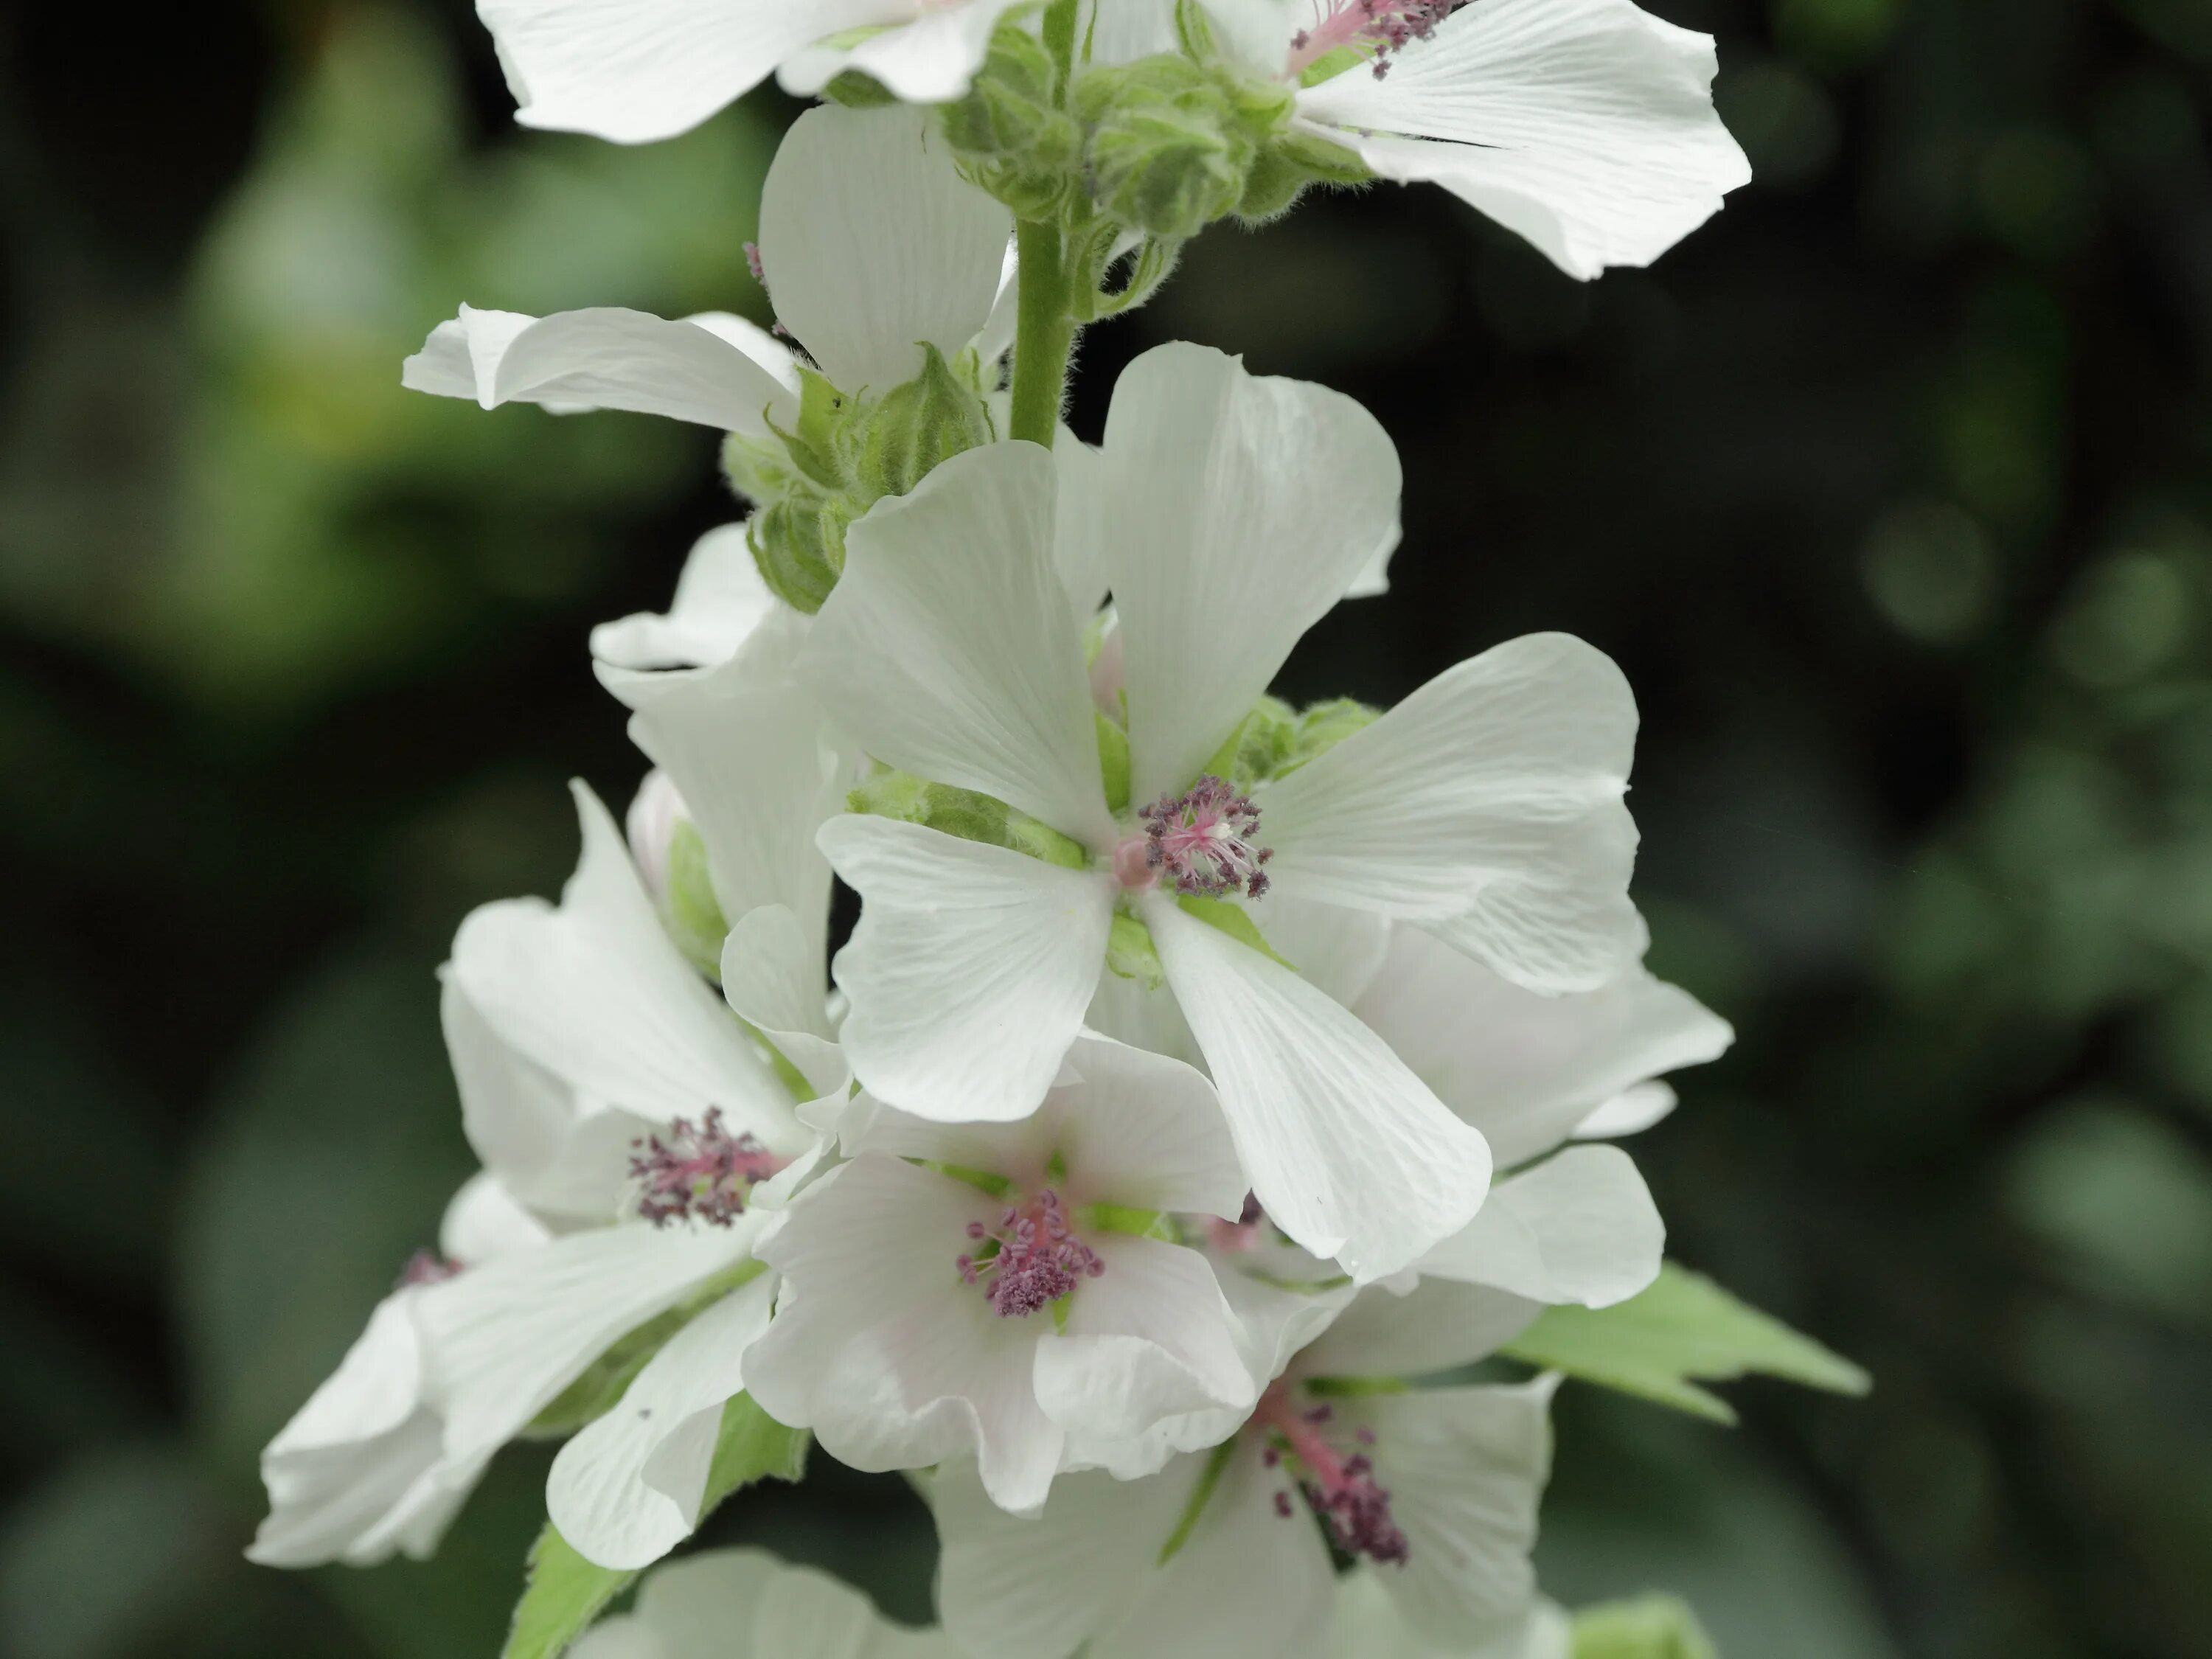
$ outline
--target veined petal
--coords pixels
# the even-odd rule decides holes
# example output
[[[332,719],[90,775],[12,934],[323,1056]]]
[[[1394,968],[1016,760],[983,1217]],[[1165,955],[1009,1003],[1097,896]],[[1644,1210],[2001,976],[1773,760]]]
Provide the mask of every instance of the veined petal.
[[[576,793],[584,838],[584,854],[557,909],[532,899],[483,906],[465,921],[455,941],[449,977],[504,1042],[585,1096],[652,1120],[702,1115],[708,1108],[721,1107],[732,1126],[787,1147],[794,1140],[787,1097],[718,995],[690,967],[668,937],[630,862],[623,834],[594,797],[580,787]]]
[[[445,1419],[444,1454],[452,1463],[488,1455],[513,1437],[616,1340],[678,1302],[701,1283],[745,1258],[761,1228],[749,1215],[728,1228],[623,1224],[570,1235],[537,1250],[510,1255],[422,1290],[414,1304],[431,1397]]]
[[[1039,1410],[1032,1387],[1033,1351],[1051,1324],[1000,1317],[978,1288],[963,1283],[955,1260],[971,1245],[966,1227],[990,1212],[992,1200],[947,1176],[879,1154],[864,1154],[825,1176],[784,1212],[781,1226],[762,1242],[762,1255],[785,1275],[774,1322],[745,1356],[746,1384],[754,1399],[777,1420],[813,1430],[825,1449],[852,1468],[879,1472],[976,1456],[994,1501],[1011,1508],[1032,1509],[1042,1502],[1060,1460],[1063,1435]]]
[[[1378,1484],[1389,1492],[1392,1516],[1412,1544],[1408,1560],[1383,1580],[1409,1619],[1437,1642],[1477,1643],[1524,1628],[1536,1604],[1535,1577],[1528,1558],[1537,1534],[1537,1511],[1550,1469],[1551,1442],[1548,1407],[1558,1378],[1549,1376],[1516,1388],[1478,1387],[1425,1389],[1335,1402],[1346,1425],[1365,1426],[1376,1437],[1370,1451]]]
[[[1059,1073],[1101,970],[1113,904],[1110,874],[1063,869],[1016,853],[890,820],[847,815],[823,825],[819,842],[840,875],[862,896],[862,917],[832,969],[852,1004],[841,1037],[856,1075],[871,1091],[915,1115],[951,1121],[1016,1119],[1034,1111]]]
[[[921,373],[925,341],[952,358],[981,331],[992,309],[1012,225],[1006,207],[959,175],[949,147],[931,130],[927,111],[904,107],[865,110],[824,106],[805,112],[787,132],[764,182],[760,214],[760,258],[778,316],[836,386],[849,393],[883,393]],[[935,21],[969,21],[989,7],[971,2]],[[913,36],[916,24],[881,39]]]
[[[649,142],[674,136],[700,123],[769,76],[785,57],[818,40],[847,29],[911,17],[912,0],[477,0],[478,15],[491,33],[523,125],[577,131],[623,143]]]
[[[1623,800],[1637,724],[1636,705],[1619,670],[1601,653],[1567,635],[1535,635],[1509,641],[1446,671],[1379,719],[1284,779],[1254,789],[1274,857],[1270,871],[1280,892],[1413,920],[1516,983],[1547,993],[1594,989],[1634,960],[1644,945],[1643,926],[1626,895],[1637,834]]]
[[[599,678],[635,711],[629,729],[632,739],[672,781],[706,848],[710,881],[723,916],[732,922],[761,906],[783,906],[805,929],[818,988],[831,875],[814,838],[820,826],[842,805],[842,790],[823,706],[791,676],[805,632],[799,618],[780,610],[766,617],[742,649],[720,666],[688,674],[635,674],[601,666]]]
[[[870,76],[902,100],[915,104],[945,103],[965,94],[986,54],[988,41],[1000,15],[1020,0],[967,0],[963,3],[925,9],[915,21],[863,38],[849,46],[819,46],[786,60],[778,79],[787,91],[803,97],[816,94],[838,74],[852,69]],[[915,9],[910,3],[904,9],[910,17]]]
[[[1370,910],[1355,909],[1272,891],[1255,914],[1272,949],[1335,1001],[1354,1007],[1388,960],[1395,929],[1388,919]]]
[[[647,671],[713,666],[727,661],[776,608],[776,603],[760,577],[743,522],[718,527],[697,540],[688,557],[666,614],[639,613],[594,627],[589,638],[595,661],[620,670]]]
[[[1666,1083],[1655,1081],[1636,1085],[1607,1100],[1575,1126],[1572,1138],[1582,1140],[1610,1139],[1637,1133],[1658,1123],[1672,1113],[1679,1101],[1674,1090]]]
[[[803,924],[786,906],[764,906],[744,914],[732,927],[721,957],[722,990],[732,1009],[774,1043],[780,1053],[802,1073],[819,1097],[844,1097],[851,1076],[829,1018],[821,928]]]
[[[862,1593],[814,1569],[789,1565],[764,1552],[740,1549],[707,1552],[672,1564],[647,1578],[627,1624],[651,1644],[611,1650],[607,1659],[958,1659],[948,1639],[938,1630],[907,1630],[887,1621]],[[581,1645],[571,1651],[583,1659],[587,1649]]]
[[[1364,1289],[1322,1334],[1297,1354],[1291,1369],[1302,1377],[1417,1377],[1462,1367],[1489,1357],[1521,1334],[1541,1312],[1541,1304],[1486,1286],[1426,1277],[1405,1294],[1378,1285]]]
[[[768,1327],[774,1291],[774,1276],[763,1273],[700,1314],[669,1340],[638,1374],[616,1407],[569,1440],[555,1459],[547,1484],[548,1513],[563,1539],[586,1558],[605,1568],[635,1569],[650,1565],[689,1535],[697,1522],[726,1401],[743,1389],[742,1356]]]
[[[1556,1604],[1539,1597],[1522,1622],[1501,1622],[1493,1637],[1462,1635],[1442,1643],[1428,1636],[1412,1623],[1397,1605],[1385,1579],[1390,1570],[1362,1565],[1340,1577],[1329,1659],[1571,1659],[1573,1645],[1570,1619]]]
[[[1395,447],[1375,419],[1351,398],[1315,385],[1247,374],[1237,360],[1202,347],[1176,343],[1147,351],[1124,370],[1115,389],[1105,434],[1106,564],[1123,635],[1134,799],[1181,792],[1266,689],[1298,639],[1347,592],[1395,526],[1401,474]]]
[[[1659,1073],[1716,1059],[1733,1040],[1731,1027],[1690,996],[1634,964],[1594,991],[1551,998],[1522,989],[1417,928],[1397,928],[1383,969],[1354,1009],[1450,1108],[1485,1133],[1501,1166],[1512,1167],[1551,1151],[1610,1101],[1628,1096]]]
[[[555,1236],[499,1178],[485,1171],[467,1179],[448,1203],[440,1222],[439,1249],[449,1261],[466,1265],[486,1262],[513,1252],[542,1246]]]
[[[1011,441],[972,449],[939,465],[909,495],[883,501],[848,532],[845,572],[817,617],[799,659],[799,673],[872,754],[903,771],[991,794],[1098,848],[1109,845],[1115,832],[1103,793],[1095,725],[1075,620],[1050,564],[1056,481],[1052,455],[1034,444]]]
[[[1624,0],[1477,0],[1445,20],[1431,39],[1395,54],[1382,80],[1353,70],[1299,93],[1300,124],[1354,150],[1382,177],[1437,182],[1531,242],[1571,276],[1593,278],[1610,265],[1645,266],[1720,209],[1724,194],[1750,180],[1747,161],[1713,109],[1710,90],[1717,64],[1712,39],[1663,22]]]
[[[1575,1146],[1494,1186],[1488,1200],[1468,1227],[1430,1251],[1418,1265],[1422,1273],[1492,1286],[1547,1304],[1576,1304],[1597,1309],[1624,1301],[1650,1285],[1658,1275],[1665,1235],[1664,1225],[1634,1161],[1615,1146]]]
[[[455,319],[438,325],[420,352],[403,365],[403,385],[436,395],[472,397],[486,410],[510,402],[538,403],[563,412],[614,410],[658,415],[732,432],[764,435],[769,415],[783,423],[795,417],[795,399],[778,377],[720,333],[691,322],[667,320],[625,308],[598,308],[557,313],[542,319],[464,307]]]
[[[1451,1115],[1378,1038],[1323,993],[1267,957],[1156,896],[1144,908],[1170,981],[1203,1050],[1254,1190],[1275,1224],[1316,1256],[1333,1257],[1362,1284],[1397,1272],[1473,1218],[1489,1183],[1491,1157],[1481,1136]]]

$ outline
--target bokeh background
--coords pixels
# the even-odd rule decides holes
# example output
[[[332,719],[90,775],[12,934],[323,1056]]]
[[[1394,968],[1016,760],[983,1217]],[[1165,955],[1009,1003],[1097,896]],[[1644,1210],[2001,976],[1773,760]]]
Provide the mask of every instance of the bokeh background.
[[[1744,1385],[1734,1431],[1571,1389],[1542,1559],[1553,1589],[1575,1601],[1664,1585],[1690,1596],[1733,1659],[2161,1659],[2212,1652],[2212,8],[2200,0],[1656,0],[1655,10],[1722,37],[1720,101],[1759,179],[1657,269],[1579,287],[1438,192],[1386,189],[1311,204],[1265,233],[1212,232],[1158,303],[1089,339],[1075,423],[1095,436],[1115,368],[1158,339],[1188,335],[1366,400],[1405,452],[1407,535],[1393,594],[1327,622],[1291,665],[1293,691],[1391,700],[1459,656],[1532,627],[1573,629],[1624,662],[1646,710],[1636,792],[1656,961],[1738,1023],[1736,1052],[1684,1081],[1685,1109],[1639,1146],[1680,1256],[1871,1366],[1879,1386],[1863,1404]],[[641,769],[586,665],[591,623],[664,602],[690,538],[729,517],[706,433],[617,415],[567,420],[404,395],[398,362],[454,305],[763,309],[742,263],[763,167],[793,106],[763,94],[683,140],[641,151],[520,131],[465,0],[209,0],[132,9],[27,2],[0,24],[0,1650],[17,1659],[441,1659],[495,1653],[540,1504],[544,1448],[510,1450],[433,1565],[279,1576],[239,1559],[259,1508],[254,1451],[335,1361],[467,1164],[436,1030],[432,969],[471,904],[559,885],[574,853],[568,775],[623,801]],[[745,1499],[715,1526],[845,1570],[905,1615],[924,1614],[932,1545],[902,1486],[848,1476]]]

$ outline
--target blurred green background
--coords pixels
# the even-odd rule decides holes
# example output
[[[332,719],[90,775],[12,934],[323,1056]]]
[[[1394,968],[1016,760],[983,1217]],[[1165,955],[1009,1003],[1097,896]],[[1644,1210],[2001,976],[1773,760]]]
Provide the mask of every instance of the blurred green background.
[[[1738,1050],[1685,1081],[1686,1109],[1639,1145],[1681,1256],[1873,1367],[1863,1404],[1744,1386],[1734,1432],[1571,1389],[1542,1561],[1553,1590],[1575,1601],[1666,1585],[1692,1599],[1732,1659],[2156,1659],[2212,1652],[2212,6],[2201,0],[1658,0],[1656,11],[1722,37],[1721,103],[1759,179],[1659,268],[1580,288],[1439,192],[1385,189],[1313,204],[1262,234],[1212,232],[1158,303],[1087,341],[1076,426],[1095,436],[1114,369],[1150,343],[1188,335],[1366,400],[1406,453],[1407,536],[1392,594],[1328,621],[1291,665],[1294,692],[1393,699],[1461,655],[1531,627],[1573,629],[1623,661],[1646,709],[1636,792],[1656,961],[1738,1023]],[[566,776],[623,800],[641,770],[584,655],[589,623],[664,601],[690,538],[732,514],[713,483],[713,434],[623,416],[567,420],[404,395],[398,363],[456,305],[762,309],[740,254],[786,102],[763,94],[686,139],[641,151],[520,131],[464,0],[210,0],[143,10],[27,3],[0,16],[0,1650],[15,1659],[307,1655],[426,1659],[494,1653],[540,1505],[544,1449],[508,1452],[434,1565],[288,1576],[246,1566],[257,1449],[335,1361],[465,1168],[430,972],[469,905],[559,884],[574,852]],[[924,1613],[932,1545],[902,1486],[844,1475],[748,1500],[714,1527],[841,1567],[909,1617]]]

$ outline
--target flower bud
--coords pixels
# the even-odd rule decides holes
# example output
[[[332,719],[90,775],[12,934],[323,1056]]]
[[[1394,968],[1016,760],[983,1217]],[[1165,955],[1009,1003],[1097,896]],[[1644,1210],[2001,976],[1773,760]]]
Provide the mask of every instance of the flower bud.
[[[804,614],[815,614],[834,587],[843,566],[845,530],[856,514],[844,500],[801,489],[757,513],[748,524],[748,538],[761,577],[773,593]]]
[[[992,423],[981,397],[959,377],[934,345],[924,343],[925,363],[922,374],[888,392],[869,411],[860,434],[853,471],[861,500],[870,502],[884,495],[903,495],[944,459],[993,440]]]
[[[1094,203],[1120,223],[1164,238],[1186,239],[1237,208],[1258,147],[1230,94],[1210,73],[1183,58],[1164,56],[1087,71],[1075,86],[1074,106],[1090,131],[1086,150]]]
[[[1004,23],[994,33],[985,59],[965,96],[941,107],[940,118],[946,139],[979,185],[1026,219],[1052,218],[1079,188],[1080,131],[1060,104],[1059,70],[1043,41],[1016,22]]]
[[[1282,133],[1264,145],[1247,175],[1243,192],[1236,210],[1238,217],[1249,222],[1265,222],[1287,211],[1308,186],[1316,184],[1351,185],[1369,182],[1373,176],[1353,152],[1310,134]]]

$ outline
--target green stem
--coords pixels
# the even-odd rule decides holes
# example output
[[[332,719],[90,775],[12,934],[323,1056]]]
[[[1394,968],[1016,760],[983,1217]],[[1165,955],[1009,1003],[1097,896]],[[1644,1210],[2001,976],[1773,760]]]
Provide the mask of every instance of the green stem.
[[[1062,235],[1057,226],[1045,222],[1021,221],[1018,227],[1018,325],[1013,363],[1010,436],[1052,447],[1059,422],[1076,329],[1069,306]]]

